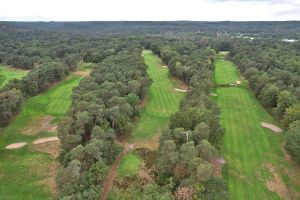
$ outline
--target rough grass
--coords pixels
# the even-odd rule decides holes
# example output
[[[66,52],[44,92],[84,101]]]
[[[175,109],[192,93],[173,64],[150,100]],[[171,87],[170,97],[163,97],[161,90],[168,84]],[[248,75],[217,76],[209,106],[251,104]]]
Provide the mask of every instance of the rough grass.
[[[261,122],[264,121],[277,124],[265,110],[260,105],[254,97],[249,92],[246,86],[240,86],[238,87],[232,87],[218,88],[216,91],[219,96],[212,98],[216,100],[221,110],[221,124],[225,129],[226,133],[224,139],[224,145],[223,150],[226,162],[223,175],[227,178],[231,199],[235,200],[246,199],[280,199],[280,197],[290,199],[297,199],[296,193],[300,191],[299,185],[292,178],[288,176],[288,173],[298,171],[293,176],[299,176],[299,169],[286,160],[282,148],[284,141],[284,135],[274,133],[270,130],[261,127]],[[228,70],[228,62],[219,61],[216,70],[218,75],[222,74],[222,70],[227,71],[233,71],[237,69],[232,65],[232,70]],[[235,72],[229,73],[224,72],[222,76],[229,76],[229,78],[223,77],[216,78],[221,83],[228,82],[233,79]],[[274,181],[276,177],[280,177],[276,184],[276,188],[280,188],[281,191],[277,190],[272,192],[267,188],[267,183]],[[220,65],[225,62],[226,68]],[[271,172],[270,165],[274,171],[276,172]]]
[[[29,71],[25,70],[18,69],[14,68],[7,67],[0,65],[0,88],[4,87],[9,81],[10,80],[16,78],[16,79],[20,79],[26,75]]]
[[[183,97],[184,93],[174,91],[174,85],[169,77],[169,72],[167,68],[162,68],[161,66],[162,64],[160,59],[150,51],[143,51],[144,58],[145,62],[148,67],[147,71],[149,75],[153,82],[148,91],[147,96],[147,100],[145,108],[141,111],[141,115],[133,130],[131,139],[134,141],[136,139],[140,140],[144,140],[148,139],[161,132],[167,125],[169,121],[170,115],[178,111],[180,99]]]
[[[231,62],[225,60],[221,58],[217,58],[215,62],[215,70],[214,74],[215,82],[217,85],[223,85],[237,83],[235,82],[239,80],[239,74],[235,65]]]
[[[29,146],[15,150],[4,150],[5,146],[9,144],[22,141],[31,142],[38,137],[54,135],[47,132],[32,136],[22,134],[22,129],[31,124],[31,121],[37,117],[42,116],[51,115],[58,119],[65,115],[71,104],[71,98],[72,88],[76,86],[82,78],[82,77],[71,75],[66,79],[58,83],[52,87],[46,92],[34,97],[28,99],[25,103],[20,114],[16,117],[12,123],[4,129],[0,129],[0,199],[4,199],[23,200],[28,199],[32,200],[49,199],[54,199],[54,197],[49,188],[48,188],[41,184],[41,181],[49,176],[49,167],[52,160],[50,155],[46,153],[32,152]]]
[[[124,156],[118,168],[117,175],[122,177],[126,177],[133,176],[137,174],[138,174],[140,165],[141,165],[141,158],[137,155],[133,153],[129,153]]]

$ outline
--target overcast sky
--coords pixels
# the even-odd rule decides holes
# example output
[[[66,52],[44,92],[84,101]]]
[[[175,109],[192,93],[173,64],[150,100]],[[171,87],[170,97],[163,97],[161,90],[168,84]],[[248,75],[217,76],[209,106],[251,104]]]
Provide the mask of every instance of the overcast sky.
[[[274,20],[300,20],[300,0],[146,0],[80,0],[2,0],[0,7],[0,21],[74,21],[131,20],[151,20],[155,21],[174,20],[220,21],[229,20],[235,21]]]

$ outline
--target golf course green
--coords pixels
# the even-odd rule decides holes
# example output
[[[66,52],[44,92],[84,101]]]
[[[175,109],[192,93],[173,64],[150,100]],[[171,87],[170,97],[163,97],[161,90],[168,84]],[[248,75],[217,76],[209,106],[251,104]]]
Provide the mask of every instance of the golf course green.
[[[50,126],[54,126],[60,118],[66,114],[71,104],[71,99],[72,89],[79,84],[80,80],[84,77],[71,75],[64,80],[54,85],[47,91],[37,96],[27,99],[20,114],[7,127],[0,129],[0,199],[28,200],[55,199],[55,196],[48,186],[54,183],[54,178],[49,174],[53,168],[51,168],[54,161],[50,154],[32,150],[33,144],[30,144],[36,139],[49,136],[56,136],[56,131],[39,130],[38,128],[43,126],[42,124],[44,119],[49,119]],[[27,146],[17,149],[5,149],[5,146],[17,142],[27,142]],[[51,151],[52,146],[46,146],[45,148]],[[33,132],[37,129],[36,133]]]
[[[265,110],[252,95],[245,84],[228,87],[218,87],[216,90],[217,95],[215,98],[221,110],[221,124],[225,131],[223,153],[225,157],[226,163],[223,169],[223,175],[227,180],[231,199],[235,200],[248,199],[246,200],[268,199],[272,200],[281,199],[297,199],[300,191],[299,182],[299,178],[300,174],[291,176],[297,168],[291,161],[287,159],[283,147],[285,139],[284,133],[276,133],[271,130],[261,126],[261,122],[267,122],[275,125],[279,125]],[[222,85],[233,83],[241,78],[235,65],[228,61],[218,58],[215,65],[215,84]]]

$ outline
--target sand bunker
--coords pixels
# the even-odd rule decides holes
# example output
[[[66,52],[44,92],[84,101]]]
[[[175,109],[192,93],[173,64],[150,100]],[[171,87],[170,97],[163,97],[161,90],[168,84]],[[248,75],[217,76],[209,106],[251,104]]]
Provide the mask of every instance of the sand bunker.
[[[237,86],[237,84],[233,83],[228,85],[232,86]]]
[[[168,66],[160,66],[163,68],[168,68]]]
[[[241,83],[241,81],[236,81],[236,84],[240,85]]]
[[[33,140],[33,144],[41,144],[46,142],[57,141],[59,140],[59,138],[55,136],[56,137],[47,137],[38,139],[34,141]]]
[[[26,145],[28,143],[26,142],[20,142],[18,143],[14,143],[6,146],[5,148],[8,149],[15,149],[20,148]]]
[[[43,117],[33,118],[32,123],[28,125],[28,127],[22,130],[22,133],[26,135],[33,135],[43,131],[54,132],[57,130],[57,125],[53,124],[51,124],[51,121],[55,118],[51,116],[45,116]]]
[[[211,96],[218,96],[218,95],[214,93],[210,93]]]
[[[265,128],[268,128],[271,129],[273,132],[280,133],[284,131],[280,128],[272,124],[265,122],[261,122],[261,126]]]
[[[182,92],[186,92],[188,91],[184,89],[174,88],[174,91]]]

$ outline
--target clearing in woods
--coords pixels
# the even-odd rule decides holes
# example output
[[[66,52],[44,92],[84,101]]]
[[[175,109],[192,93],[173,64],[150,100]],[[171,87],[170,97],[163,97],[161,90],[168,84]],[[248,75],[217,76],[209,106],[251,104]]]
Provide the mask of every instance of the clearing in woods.
[[[216,58],[215,63],[215,70],[214,74],[215,82],[217,85],[221,85],[234,84],[240,79],[239,75],[237,71],[237,67],[231,62],[224,59],[224,55],[226,55],[225,53],[221,52],[220,52],[219,56]]]
[[[0,199],[25,200],[56,199],[53,193],[54,183],[53,171],[55,171],[55,162],[49,154],[58,154],[53,149],[49,149],[54,145],[58,152],[59,146],[56,141],[43,144],[31,144],[34,140],[45,137],[56,136],[56,132],[50,132],[46,130],[42,130],[35,134],[25,134],[24,129],[30,130],[40,126],[44,119],[52,119],[48,123],[52,124],[58,121],[61,117],[65,115],[71,104],[71,99],[72,89],[77,86],[83,77],[81,76],[70,75],[64,80],[54,85],[46,92],[34,97],[27,99],[21,111],[11,124],[4,128],[0,129]],[[18,149],[10,150],[5,149],[5,146],[16,142],[28,142],[26,146]],[[52,118],[47,117],[52,115]]]
[[[148,67],[147,71],[149,75],[153,82],[149,88],[147,95],[146,105],[141,112],[140,118],[133,129],[132,135],[130,140],[133,142],[137,140],[147,140],[160,133],[167,125],[169,121],[170,115],[178,111],[179,107],[180,100],[185,94],[181,92],[174,91],[174,84],[171,80],[169,74],[168,68],[162,68],[162,62],[158,56],[154,55],[152,51],[144,50],[143,54],[145,62]]]
[[[281,133],[274,133],[272,130],[261,127],[261,122],[268,122],[273,124],[277,124],[252,95],[245,84],[231,87],[220,87],[216,89],[217,96],[211,97],[216,100],[221,110],[221,125],[225,130],[224,145],[223,150],[226,162],[223,171],[223,176],[227,179],[230,195],[233,200],[248,199],[252,200],[263,199],[268,199],[272,200],[279,199],[299,199],[300,189],[299,183],[300,177],[299,169],[285,154],[283,147],[285,134]],[[234,64],[228,61],[220,59],[216,62],[215,81],[217,85],[224,85],[229,83],[233,83],[239,78],[237,70]]]
[[[184,93],[173,90],[178,86],[177,82],[170,79],[168,68],[161,67],[162,63],[161,59],[152,52],[153,51],[145,50],[142,52],[145,62],[148,67],[147,71],[149,76],[152,80],[152,83],[148,90],[145,106],[142,108],[140,116],[133,129],[129,142],[133,144],[135,148],[148,148],[153,149],[157,148],[159,139],[158,135],[162,132],[161,131],[167,127],[171,114],[177,112],[179,108],[180,99],[184,96]],[[118,171],[118,175],[123,176],[129,172],[125,170],[127,163],[134,163],[139,166],[141,162],[138,162],[139,157],[134,155],[125,156],[125,160],[121,162],[121,164]],[[130,167],[131,169],[129,173],[136,174],[139,168],[131,164]]]
[[[0,65],[0,88],[4,87],[9,81],[10,80],[16,78],[16,79],[20,79],[26,75],[29,71],[27,70],[18,69],[4,66]]]

